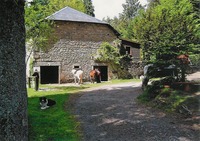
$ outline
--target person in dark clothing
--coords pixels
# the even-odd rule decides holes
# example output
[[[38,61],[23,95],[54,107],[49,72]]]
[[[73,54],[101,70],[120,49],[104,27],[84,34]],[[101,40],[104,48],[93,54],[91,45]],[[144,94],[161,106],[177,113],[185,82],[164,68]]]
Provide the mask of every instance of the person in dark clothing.
[[[36,77],[35,78],[35,90],[38,91],[39,87],[39,74],[37,70],[38,69],[36,69],[32,76]]]
[[[96,82],[98,83],[101,83],[101,73],[98,68],[95,69],[96,73],[96,77],[95,75],[96,78]]]

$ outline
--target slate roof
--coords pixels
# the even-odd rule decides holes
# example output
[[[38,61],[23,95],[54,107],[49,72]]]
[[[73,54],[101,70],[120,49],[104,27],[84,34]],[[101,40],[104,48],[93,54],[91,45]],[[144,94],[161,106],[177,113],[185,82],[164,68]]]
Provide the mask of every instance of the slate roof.
[[[106,25],[113,30],[116,35],[119,36],[120,36],[120,33],[116,30],[109,24],[105,22],[95,18],[96,17],[93,17],[82,12],[81,12],[69,7],[66,7],[62,9],[47,17],[46,19],[57,21],[65,21],[78,22],[93,23],[98,24],[102,24]]]
[[[131,46],[131,47],[140,49],[141,47],[140,48],[140,43],[129,40],[119,37],[119,39],[120,39],[122,44]]]
[[[97,19],[94,17],[93,17],[81,12],[69,7],[66,7],[62,9],[47,17],[46,19],[57,21],[68,21],[83,22],[92,23],[105,24],[109,24],[105,22]]]

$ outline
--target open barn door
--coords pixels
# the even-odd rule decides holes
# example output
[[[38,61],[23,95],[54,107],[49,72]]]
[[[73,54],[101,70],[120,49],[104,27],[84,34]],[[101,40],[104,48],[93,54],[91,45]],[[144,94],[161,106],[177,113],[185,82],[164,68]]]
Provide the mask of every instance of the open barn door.
[[[59,66],[41,66],[40,68],[41,84],[45,84],[58,83],[59,79],[59,72],[58,74],[59,70]]]
[[[97,69],[95,68],[99,69],[99,70],[101,73],[101,81],[108,81],[108,67],[106,66],[94,66],[94,69]]]

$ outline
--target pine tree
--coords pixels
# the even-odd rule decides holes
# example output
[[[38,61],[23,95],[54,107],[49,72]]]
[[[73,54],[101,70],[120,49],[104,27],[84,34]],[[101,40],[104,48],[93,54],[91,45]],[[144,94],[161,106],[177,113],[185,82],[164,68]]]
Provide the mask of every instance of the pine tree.
[[[84,3],[86,12],[85,13],[94,17],[95,17],[94,11],[94,7],[91,0],[84,0]]]
[[[142,6],[139,1],[140,0],[126,0],[126,2],[127,3],[123,4],[122,5],[124,9],[123,12],[121,16],[122,16],[129,20],[130,19],[134,18],[138,13],[139,11],[142,7]]]

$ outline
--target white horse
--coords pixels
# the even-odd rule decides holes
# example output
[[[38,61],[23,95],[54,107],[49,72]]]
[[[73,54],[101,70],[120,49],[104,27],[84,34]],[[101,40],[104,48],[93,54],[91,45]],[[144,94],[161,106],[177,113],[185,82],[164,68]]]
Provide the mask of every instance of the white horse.
[[[77,78],[78,80],[78,84],[84,83],[83,82],[82,80],[83,76],[83,71],[82,70],[78,70],[74,69],[73,68],[72,73],[74,76],[75,85],[77,82]]]

